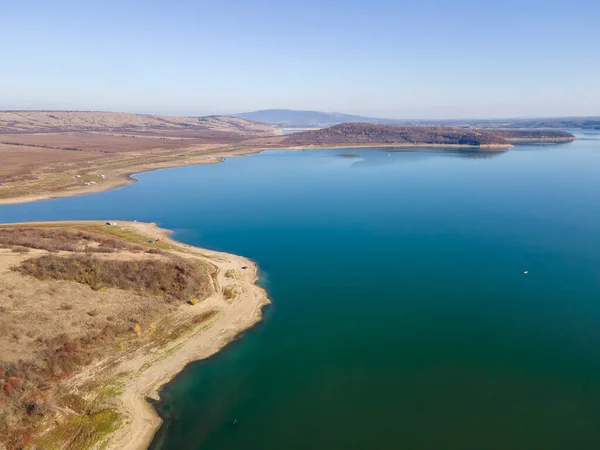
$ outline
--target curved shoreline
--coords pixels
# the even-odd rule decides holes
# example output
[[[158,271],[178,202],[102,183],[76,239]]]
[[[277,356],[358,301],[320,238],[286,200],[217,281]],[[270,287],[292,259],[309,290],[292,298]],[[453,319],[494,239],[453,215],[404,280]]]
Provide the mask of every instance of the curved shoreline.
[[[139,181],[133,177],[138,174],[150,172],[161,169],[210,164],[222,162],[226,158],[243,156],[260,153],[269,150],[303,150],[337,148],[341,149],[348,148],[438,148],[479,150],[487,152],[504,151],[514,146],[503,144],[499,145],[479,146],[443,144],[384,144],[362,144],[318,145],[291,147],[282,147],[274,145],[264,146],[233,147],[221,152],[196,156],[185,156],[166,162],[131,166],[112,171],[103,171],[108,175],[108,179],[99,184],[66,188],[55,191],[43,193],[23,195],[12,197],[0,198],[0,205],[20,204],[52,199],[79,196],[107,191],[132,184]],[[89,171],[102,171],[102,167],[98,167]]]
[[[70,187],[50,192],[15,196],[15,197],[0,198],[0,205],[21,204],[45,200],[49,200],[59,198],[74,197],[107,191],[133,184],[138,181],[134,176],[138,174],[150,172],[161,169],[174,168],[187,166],[211,164],[222,162],[225,157],[229,157],[244,156],[261,152],[263,148],[249,147],[241,150],[238,148],[230,150],[221,154],[212,154],[193,157],[189,156],[184,156],[167,162],[138,165],[134,165],[111,171],[103,171],[104,173],[108,174],[108,179],[100,184]],[[101,166],[89,171],[102,171],[102,167]]]

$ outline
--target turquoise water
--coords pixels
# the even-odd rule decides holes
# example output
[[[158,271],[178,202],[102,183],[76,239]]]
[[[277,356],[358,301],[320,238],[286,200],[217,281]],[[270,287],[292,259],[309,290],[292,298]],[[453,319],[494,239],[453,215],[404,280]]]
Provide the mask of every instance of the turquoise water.
[[[521,146],[501,155],[423,150],[395,152],[373,149],[265,152],[215,165],[164,170],[139,175],[140,183],[112,191],[88,196],[0,207],[0,221],[67,219],[134,219],[153,222],[176,231],[175,237],[185,242],[249,256],[258,262],[273,305],[265,309],[265,321],[211,359],[192,364],[164,389],[157,409],[166,421],[151,447],[155,449],[491,449],[600,449],[600,136],[586,135],[586,139],[563,145]]]

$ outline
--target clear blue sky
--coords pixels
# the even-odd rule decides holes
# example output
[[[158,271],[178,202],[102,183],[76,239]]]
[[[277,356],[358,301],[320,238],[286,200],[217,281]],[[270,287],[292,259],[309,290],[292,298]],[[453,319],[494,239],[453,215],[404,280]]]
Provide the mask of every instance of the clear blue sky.
[[[0,109],[80,109],[192,115],[235,112],[271,108],[310,109],[402,118],[510,117],[568,115],[600,115],[600,0],[416,1],[309,0],[297,1],[241,0],[103,1],[21,0],[3,2],[0,11]]]

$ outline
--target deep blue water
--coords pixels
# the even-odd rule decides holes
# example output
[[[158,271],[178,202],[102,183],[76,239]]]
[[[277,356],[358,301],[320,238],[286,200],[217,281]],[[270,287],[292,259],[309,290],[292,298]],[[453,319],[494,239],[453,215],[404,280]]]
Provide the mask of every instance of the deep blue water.
[[[157,449],[474,449],[600,449],[600,136],[587,135],[572,144],[520,146],[500,155],[418,149],[391,152],[387,149],[271,151],[214,165],[163,170],[138,175],[139,183],[116,190],[87,196],[0,207],[0,221],[85,219],[153,221],[176,232],[175,237],[188,243],[245,255],[257,261],[274,306],[267,308],[265,321],[215,357],[191,365],[164,389],[158,409],[166,421],[152,448]]]

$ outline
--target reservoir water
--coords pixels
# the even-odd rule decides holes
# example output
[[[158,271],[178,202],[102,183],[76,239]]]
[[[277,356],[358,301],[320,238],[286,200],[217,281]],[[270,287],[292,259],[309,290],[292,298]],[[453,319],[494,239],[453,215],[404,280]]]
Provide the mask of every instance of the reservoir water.
[[[141,182],[105,193],[19,205],[0,206],[0,222],[64,219],[102,219],[152,221],[175,231],[174,237],[187,243],[244,255],[256,260],[273,304],[265,310],[265,320],[211,359],[191,364],[163,389],[157,409],[165,421],[152,445],[152,449],[261,449],[555,450],[600,449],[600,135],[587,134],[572,144],[519,146],[499,155],[426,149],[336,149],[305,151],[275,151],[227,160],[222,164],[155,171],[136,176]]]

